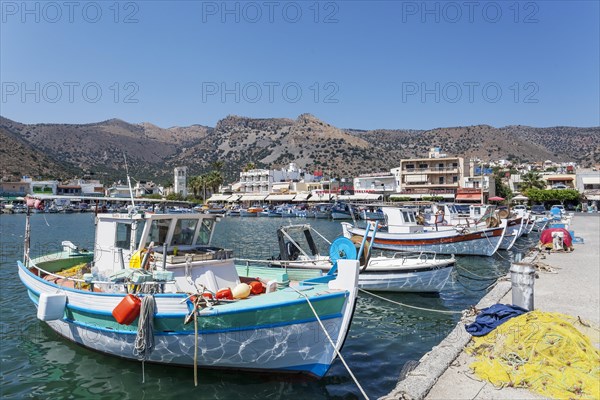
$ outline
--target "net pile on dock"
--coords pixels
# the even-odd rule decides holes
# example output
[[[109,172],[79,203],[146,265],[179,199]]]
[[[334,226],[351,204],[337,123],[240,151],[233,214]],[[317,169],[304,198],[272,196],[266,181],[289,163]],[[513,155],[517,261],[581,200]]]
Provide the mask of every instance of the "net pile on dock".
[[[533,311],[508,321],[486,336],[474,337],[467,350],[477,358],[470,366],[478,377],[486,380],[499,387],[518,387],[525,388],[551,398],[564,399],[600,399],[600,353],[585,332],[597,341],[600,336],[600,331],[575,318],[558,313]]]

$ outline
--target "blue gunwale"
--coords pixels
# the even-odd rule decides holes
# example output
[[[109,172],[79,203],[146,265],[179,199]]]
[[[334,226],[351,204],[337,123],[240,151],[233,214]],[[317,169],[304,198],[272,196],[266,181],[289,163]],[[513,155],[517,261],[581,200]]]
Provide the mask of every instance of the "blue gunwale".
[[[222,307],[226,307],[230,304],[225,304],[217,307],[221,307],[221,309],[214,309],[209,312],[204,311],[199,314],[201,316],[213,316],[244,313],[252,311],[256,311],[297,305],[306,303],[306,299],[302,298],[298,298],[266,304],[262,304],[232,309],[222,309]],[[45,285],[68,292],[72,292],[89,296],[102,296],[123,298],[126,294],[100,293],[63,287],[52,282],[47,281],[37,276],[30,271],[18,260],[18,265],[24,272],[37,281]],[[316,296],[309,296],[312,303],[320,301],[325,301],[339,297],[343,297],[347,298],[349,295],[348,291],[340,291],[342,292],[321,294]],[[72,308],[73,310],[85,312],[98,315],[112,315],[112,312],[84,308],[67,304],[67,308]],[[188,313],[164,313],[166,314],[158,313],[154,317],[159,318],[184,317]],[[184,299],[188,295],[183,294],[154,294],[158,299],[163,298],[177,298]],[[22,282],[28,291],[39,297],[40,292],[30,287],[22,279]],[[229,303],[239,305],[238,303]]]
[[[258,330],[308,323],[316,322],[317,318],[309,318],[304,319],[268,324],[256,325],[244,327],[236,327],[220,329],[200,329],[198,334],[212,334]],[[62,321],[88,329],[103,332],[127,335],[137,335],[137,330],[134,331],[118,330],[97,326],[65,317],[63,317]],[[155,331],[154,335],[161,336],[188,335],[194,335],[194,331]],[[344,314],[340,313],[318,316],[321,321],[342,318]],[[29,294],[29,296],[33,303],[37,306],[36,299]]]

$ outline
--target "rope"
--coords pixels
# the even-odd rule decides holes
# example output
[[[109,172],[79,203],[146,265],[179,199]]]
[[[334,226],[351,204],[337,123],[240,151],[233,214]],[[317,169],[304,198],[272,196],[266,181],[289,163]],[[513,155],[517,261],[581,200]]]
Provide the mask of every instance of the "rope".
[[[473,280],[483,280],[481,281],[493,280],[501,278],[506,276],[506,273],[489,277],[478,275],[467,269],[463,267],[459,266],[455,266],[455,268],[463,270],[469,273],[471,276],[459,274],[458,275],[465,278]],[[482,278],[481,279],[477,279],[472,277]]]
[[[461,282],[457,279],[455,282],[457,283],[465,289],[474,292],[481,292],[489,290],[491,288],[497,284],[496,280],[489,285],[483,288],[474,289],[467,286]]]
[[[290,287],[299,294],[304,297],[316,318],[320,326],[333,348],[336,354],[340,359],[346,369],[364,397],[365,399],[369,400],[369,398],[357,379],[354,375],[349,367],[335,344],[331,338],[328,332],[322,322],[313,306],[310,301],[308,297],[302,292],[293,287]]]
[[[462,311],[454,311],[442,310],[432,309],[420,307],[409,305],[391,300],[391,299],[386,298],[367,291],[363,289],[359,288],[358,290],[372,296],[391,303],[409,308],[425,311],[442,313],[445,314],[461,314],[462,316]]]
[[[198,349],[198,323],[197,318],[198,320],[197,308],[196,310],[197,305],[195,303],[194,306],[194,330],[195,334],[194,338],[195,342],[194,351],[194,383],[197,388],[198,384],[198,367],[197,363]]]
[[[144,364],[145,359],[150,353],[154,345],[154,328],[155,300],[153,295],[146,295],[142,300],[140,314],[138,322],[138,329],[134,347],[133,354],[141,359],[142,363],[143,378],[142,383],[145,383]]]

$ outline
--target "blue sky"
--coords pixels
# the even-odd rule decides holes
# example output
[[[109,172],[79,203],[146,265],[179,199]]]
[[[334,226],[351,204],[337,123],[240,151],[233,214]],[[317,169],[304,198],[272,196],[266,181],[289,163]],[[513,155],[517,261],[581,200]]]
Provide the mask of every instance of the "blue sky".
[[[1,115],[25,123],[46,122],[83,123],[119,118],[132,122],[150,122],[163,127],[197,124],[212,125],[229,114],[257,117],[296,117],[306,111],[338,127],[365,129],[388,128],[432,129],[438,127],[476,124],[550,126],[561,125],[600,126],[600,9],[598,1],[459,2],[365,1],[274,1],[246,2],[222,1],[40,2],[2,1],[0,76],[2,82]]]

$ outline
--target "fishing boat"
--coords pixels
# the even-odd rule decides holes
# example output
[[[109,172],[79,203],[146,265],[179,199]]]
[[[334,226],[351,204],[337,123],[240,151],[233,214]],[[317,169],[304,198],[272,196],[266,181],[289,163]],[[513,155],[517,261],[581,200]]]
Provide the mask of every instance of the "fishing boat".
[[[499,222],[494,218],[485,218],[488,222],[488,227],[482,228],[474,228],[466,226],[457,226],[438,224],[434,226],[426,226],[418,223],[415,212],[411,209],[391,207],[382,207],[386,224],[377,234],[371,244],[373,248],[384,250],[399,251],[429,251],[437,254],[476,255],[491,256],[496,252],[505,233],[506,224],[498,226]],[[350,239],[352,236],[365,237],[365,229],[342,221],[344,236]]]
[[[313,206],[314,217],[317,219],[327,219],[331,218],[331,204],[329,203],[323,203]]]
[[[320,377],[325,374],[341,348],[348,332],[357,295],[358,260],[341,259],[336,263],[337,273],[282,287],[261,280],[239,276],[235,268],[231,251],[210,245],[218,215],[196,213],[160,214],[137,212],[132,208],[128,214],[97,214],[94,250],[88,251],[68,241],[62,242],[62,251],[34,257],[30,255],[30,212],[27,212],[24,259],[18,265],[18,274],[37,310],[37,316],[61,336],[87,348],[121,358],[161,364],[207,368],[302,373]]]
[[[527,216],[522,216],[517,213],[512,214],[507,210],[496,210],[495,206],[491,205],[473,205],[469,206],[469,213],[461,214],[455,203],[449,203],[431,204],[431,212],[424,215],[425,226],[444,225],[450,225],[460,229],[480,230],[487,228],[491,220],[500,221],[500,225],[506,225],[506,230],[500,243],[498,250],[509,250],[523,233],[527,226]]]
[[[336,220],[353,219],[353,210],[351,206],[345,203],[340,202],[334,204],[331,208],[331,219]]]
[[[292,274],[299,269],[319,270],[322,274],[329,272],[338,254],[342,252],[353,258],[361,254],[361,268],[358,284],[359,288],[372,291],[409,292],[433,293],[440,292],[451,275],[455,262],[454,256],[446,257],[439,257],[433,252],[396,252],[390,256],[374,256],[371,249],[366,241],[356,240],[350,245],[346,242],[339,243],[335,241],[332,243],[308,224],[282,226],[277,231],[278,241],[280,252],[279,259],[271,262],[271,266],[285,267],[288,273]],[[319,250],[313,233],[329,244],[329,255],[322,255]],[[377,225],[371,223],[368,227],[371,241],[377,234]]]

